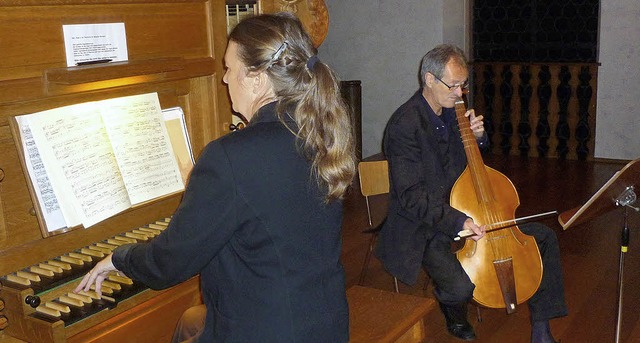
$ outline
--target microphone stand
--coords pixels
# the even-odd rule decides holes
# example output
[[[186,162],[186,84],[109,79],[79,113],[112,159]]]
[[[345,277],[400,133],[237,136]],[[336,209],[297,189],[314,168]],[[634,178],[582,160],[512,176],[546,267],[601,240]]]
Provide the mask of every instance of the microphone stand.
[[[623,214],[623,223],[621,233],[621,242],[620,249],[619,268],[618,291],[618,306],[616,330],[616,337],[615,342],[619,343],[622,319],[624,276],[624,267],[625,255],[628,251],[630,235],[628,225],[628,209],[630,208],[640,212],[640,208],[632,206],[636,200],[636,196],[633,186],[628,186],[618,197],[615,201],[616,206],[622,206],[624,211]]]

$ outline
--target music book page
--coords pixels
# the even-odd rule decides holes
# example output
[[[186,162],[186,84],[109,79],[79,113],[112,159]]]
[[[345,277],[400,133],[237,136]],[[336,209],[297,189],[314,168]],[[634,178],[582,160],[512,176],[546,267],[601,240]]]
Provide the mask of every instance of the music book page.
[[[131,204],[137,204],[167,194],[183,190],[184,185],[166,129],[157,94],[149,94],[108,100],[102,111],[105,125]]]
[[[185,189],[164,125],[157,94],[147,94],[68,106],[23,116],[30,128],[52,187],[67,223],[80,222],[87,228],[136,204]]]
[[[51,184],[40,155],[39,150],[32,135],[25,116],[20,116],[16,118],[20,131],[22,147],[25,155],[25,164],[30,177],[37,200],[40,207],[43,218],[49,232],[68,227],[76,226],[81,224],[79,221],[75,222],[67,222]]]

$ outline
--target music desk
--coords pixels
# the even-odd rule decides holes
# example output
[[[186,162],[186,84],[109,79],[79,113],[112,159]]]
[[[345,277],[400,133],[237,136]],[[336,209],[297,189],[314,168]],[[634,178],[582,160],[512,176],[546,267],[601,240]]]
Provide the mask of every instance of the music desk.
[[[370,288],[358,286],[353,286],[346,291],[349,308],[350,330],[350,343],[360,343],[385,342],[406,343],[423,342],[426,337],[425,333],[424,318],[427,313],[435,307],[435,300],[431,299],[396,293]]]

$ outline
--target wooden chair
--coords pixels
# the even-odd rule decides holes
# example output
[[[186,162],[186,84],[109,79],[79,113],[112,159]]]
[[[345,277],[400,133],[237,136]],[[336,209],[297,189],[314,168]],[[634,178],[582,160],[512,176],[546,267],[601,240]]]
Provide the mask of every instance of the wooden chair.
[[[378,161],[363,161],[358,164],[358,171],[361,193],[365,198],[367,210],[369,228],[362,231],[364,233],[371,234],[369,245],[359,279],[359,285],[363,285],[372,253],[374,248],[377,237],[386,219],[383,219],[379,225],[373,226],[369,197],[372,196],[389,193],[390,186],[389,181],[388,163],[385,159]],[[480,307],[476,306],[477,310],[477,317],[478,323],[482,321]],[[423,288],[426,290],[431,280],[427,274]],[[399,294],[398,281],[394,276],[394,283],[395,291]]]
[[[377,237],[385,220],[374,227],[372,222],[372,218],[369,197],[374,195],[387,194],[389,191],[389,183],[388,164],[386,160],[379,161],[363,161],[358,164],[358,172],[361,192],[365,199],[366,203],[369,227],[361,232],[371,234],[369,245],[363,266],[360,274],[359,285],[363,284],[366,277],[367,270]],[[399,294],[398,281],[394,276],[394,283],[395,291]]]

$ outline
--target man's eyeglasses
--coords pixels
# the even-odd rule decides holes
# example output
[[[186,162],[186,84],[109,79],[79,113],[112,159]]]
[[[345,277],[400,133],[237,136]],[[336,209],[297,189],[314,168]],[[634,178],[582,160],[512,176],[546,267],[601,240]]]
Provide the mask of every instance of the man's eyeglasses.
[[[469,85],[468,81],[466,81],[462,83],[454,85],[451,86],[438,77],[434,74],[432,74],[435,78],[448,88],[450,92],[454,92],[456,88],[460,87],[461,90],[463,94],[464,94],[468,93],[469,89]]]

